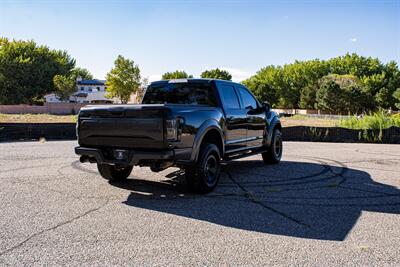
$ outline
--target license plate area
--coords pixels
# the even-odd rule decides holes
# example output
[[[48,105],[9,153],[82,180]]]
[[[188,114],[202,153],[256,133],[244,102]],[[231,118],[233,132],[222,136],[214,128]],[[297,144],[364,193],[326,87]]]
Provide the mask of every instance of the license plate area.
[[[128,150],[116,149],[114,149],[113,152],[114,159],[119,160],[127,160],[128,158],[129,153]]]

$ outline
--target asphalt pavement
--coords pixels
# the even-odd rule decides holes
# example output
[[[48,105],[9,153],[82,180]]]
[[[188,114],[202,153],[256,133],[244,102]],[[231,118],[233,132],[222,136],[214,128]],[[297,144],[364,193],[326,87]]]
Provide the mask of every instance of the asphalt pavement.
[[[77,145],[75,141],[0,143],[0,265],[24,266],[53,265],[85,265],[204,266],[226,265],[241,266],[295,265],[316,266],[369,266],[400,265],[400,145],[285,142],[283,161],[277,165],[264,165],[259,155],[234,161],[224,164],[221,180],[216,190],[208,195],[192,195],[186,187],[184,174],[180,170],[172,168],[159,173],[152,173],[149,168],[135,167],[127,182],[112,185],[98,175],[95,164],[80,163],[72,148]]]

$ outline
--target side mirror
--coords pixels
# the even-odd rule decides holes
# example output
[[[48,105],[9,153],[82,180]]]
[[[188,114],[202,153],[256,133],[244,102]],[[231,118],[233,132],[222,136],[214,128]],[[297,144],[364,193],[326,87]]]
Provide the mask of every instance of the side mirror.
[[[262,103],[262,105],[265,109],[266,113],[267,112],[271,109],[271,106],[269,102],[267,101],[266,101]]]

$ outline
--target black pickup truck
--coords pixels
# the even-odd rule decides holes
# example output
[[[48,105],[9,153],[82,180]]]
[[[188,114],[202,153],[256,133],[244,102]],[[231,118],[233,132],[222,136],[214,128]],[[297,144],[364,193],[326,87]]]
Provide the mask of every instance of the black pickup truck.
[[[153,82],[148,86],[141,104],[93,106],[88,106],[80,110],[77,124],[78,146],[74,150],[80,157],[81,162],[97,163],[100,174],[109,181],[120,181],[127,178],[135,165],[148,166],[155,172],[174,166],[185,170],[187,183],[195,191],[201,193],[210,192],[217,184],[220,175],[221,161],[261,153],[265,163],[279,163],[282,155],[281,123],[278,115],[271,110],[268,103],[260,104],[246,87],[234,82],[211,79],[179,79]]]

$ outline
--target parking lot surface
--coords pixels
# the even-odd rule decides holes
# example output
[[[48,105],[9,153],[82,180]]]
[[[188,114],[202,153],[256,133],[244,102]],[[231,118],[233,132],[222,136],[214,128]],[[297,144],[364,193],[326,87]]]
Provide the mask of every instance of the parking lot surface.
[[[400,145],[284,142],[284,157],[279,165],[264,165],[259,155],[224,164],[221,180],[216,190],[208,195],[193,195],[186,189],[184,174],[177,169],[168,169],[159,173],[153,173],[147,168],[135,167],[129,179],[121,184],[111,184],[99,177],[95,164],[82,164],[73,151],[76,141],[0,143],[0,265],[144,265],[148,266],[209,265],[305,265],[313,266],[342,265],[350,266],[359,265],[400,265]]]

